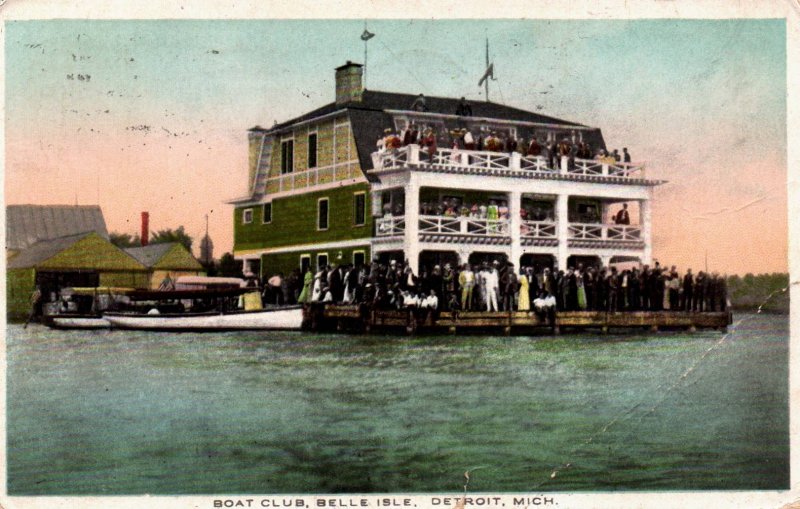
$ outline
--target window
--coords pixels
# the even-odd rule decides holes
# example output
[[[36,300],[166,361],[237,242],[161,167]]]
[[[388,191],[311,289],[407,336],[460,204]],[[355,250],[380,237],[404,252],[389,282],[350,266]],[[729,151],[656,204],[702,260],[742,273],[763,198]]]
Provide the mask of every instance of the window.
[[[354,226],[364,226],[366,219],[366,195],[364,192],[354,193]]]
[[[308,135],[308,168],[313,168],[317,167],[317,134],[313,133]]]
[[[247,208],[249,209],[244,209],[242,215],[242,220],[243,224],[248,224],[252,223],[253,219],[253,209],[251,208]]]
[[[317,255],[317,269],[318,271],[324,268],[328,265],[328,257],[327,253],[321,253]]]
[[[357,267],[365,264],[365,252],[363,251],[354,251],[353,254],[353,265]]]
[[[293,172],[294,167],[293,156],[294,149],[293,146],[293,140],[288,140],[281,143],[281,173],[284,174]]]
[[[311,256],[308,254],[303,254],[305,255],[300,255],[300,266],[301,274],[305,274],[305,272],[311,268]]]
[[[317,230],[327,230],[329,226],[329,198],[322,198],[318,200],[318,213]]]
[[[268,224],[272,222],[272,203],[263,203],[262,220],[262,224]]]

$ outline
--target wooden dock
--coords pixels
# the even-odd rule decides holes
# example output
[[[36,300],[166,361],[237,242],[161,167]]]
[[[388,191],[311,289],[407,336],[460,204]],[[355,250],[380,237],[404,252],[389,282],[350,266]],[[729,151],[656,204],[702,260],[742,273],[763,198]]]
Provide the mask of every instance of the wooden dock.
[[[372,309],[365,305],[314,304],[305,309],[304,328],[313,331],[376,332],[403,331],[408,334],[421,333],[463,333],[476,332],[509,334],[542,333],[558,334],[565,331],[597,330],[605,334],[611,329],[642,329],[650,331],[711,329],[725,331],[732,320],[731,312],[636,311],[614,312],[590,311],[573,311],[557,312],[551,323],[532,312],[479,312],[469,311],[441,312],[435,315],[427,311],[391,310]]]

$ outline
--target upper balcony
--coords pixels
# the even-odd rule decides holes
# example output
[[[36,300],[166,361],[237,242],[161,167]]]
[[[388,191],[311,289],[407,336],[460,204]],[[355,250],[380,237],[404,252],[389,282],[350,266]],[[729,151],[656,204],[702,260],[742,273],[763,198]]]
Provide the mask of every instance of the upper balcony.
[[[526,178],[535,178],[640,185],[659,185],[664,181],[646,179],[644,163],[622,163],[609,158],[601,159],[585,159],[565,157],[555,160],[552,168],[545,156],[528,156],[516,153],[438,148],[432,156],[418,145],[413,144],[372,154],[373,168],[370,172],[375,173],[389,172],[408,168],[449,173]]]

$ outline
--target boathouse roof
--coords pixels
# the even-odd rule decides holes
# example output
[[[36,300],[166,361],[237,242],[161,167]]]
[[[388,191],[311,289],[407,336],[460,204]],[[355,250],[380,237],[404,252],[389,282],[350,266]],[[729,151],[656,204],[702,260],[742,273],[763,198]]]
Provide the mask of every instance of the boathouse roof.
[[[139,262],[96,232],[86,232],[73,235],[44,240],[35,243],[20,252],[8,260],[7,269],[13,269],[29,268],[59,270],[113,270],[140,271],[145,269]]]
[[[123,250],[133,257],[143,265],[150,269],[179,270],[203,270],[202,266],[181,243],[175,242],[163,243],[151,244],[146,246],[126,248]]]
[[[6,209],[6,249],[14,251],[22,250],[42,240],[61,238],[72,235],[90,232],[95,232],[102,237],[108,240],[108,232],[100,206],[46,205],[9,205]]]

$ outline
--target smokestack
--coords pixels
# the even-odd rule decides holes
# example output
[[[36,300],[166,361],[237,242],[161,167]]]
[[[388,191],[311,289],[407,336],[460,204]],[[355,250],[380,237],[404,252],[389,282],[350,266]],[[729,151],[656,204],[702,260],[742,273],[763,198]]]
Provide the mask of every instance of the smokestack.
[[[349,61],[344,65],[336,68],[335,80],[336,90],[336,105],[342,105],[351,102],[360,102],[362,98],[363,87],[362,82],[362,65]]]
[[[141,213],[141,246],[147,246],[149,242],[149,213],[145,211]]]

